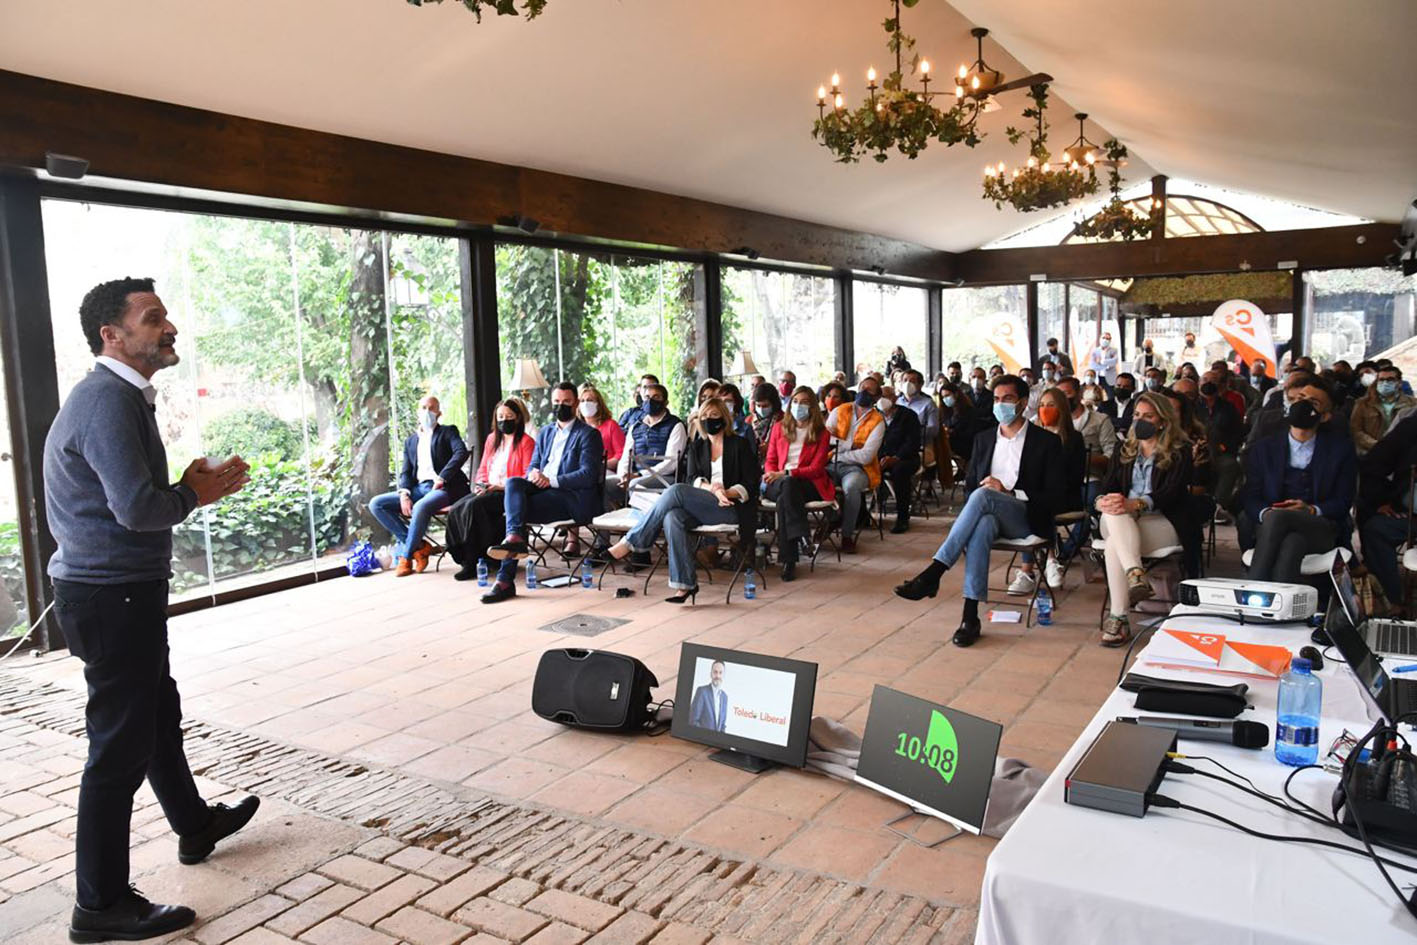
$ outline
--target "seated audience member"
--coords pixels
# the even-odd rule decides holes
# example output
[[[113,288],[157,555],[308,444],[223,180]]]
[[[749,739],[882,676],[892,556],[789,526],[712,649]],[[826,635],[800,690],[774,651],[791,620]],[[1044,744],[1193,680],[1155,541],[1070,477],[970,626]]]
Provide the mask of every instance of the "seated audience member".
[[[472,494],[462,498],[448,510],[447,539],[448,552],[462,567],[454,576],[455,580],[464,581],[476,577],[477,562],[486,557],[486,549],[506,533],[503,493],[506,481],[512,476],[524,476],[530,465],[536,442],[527,431],[529,415],[524,404],[518,398],[507,398],[494,408],[494,427],[484,443],[481,460],[474,479]]]
[[[1243,396],[1236,391],[1236,380],[1226,361],[1218,359],[1211,363],[1210,370],[1215,374],[1220,390],[1220,395],[1231,404],[1243,421],[1247,411],[1247,403]]]
[[[1004,369],[1002,363],[996,363],[991,365],[988,372],[990,381],[991,389],[994,380],[1004,375]]]
[[[906,355],[902,346],[896,346],[893,350],[887,363],[886,369],[884,373],[888,374],[898,371],[905,371],[911,369],[911,365]]]
[[[896,499],[896,521],[891,531],[896,534],[908,532],[915,473],[919,468],[922,446],[922,429],[918,416],[910,409],[897,404],[895,389],[886,386],[876,404],[884,419],[886,428],[879,453],[882,474],[890,483]]]
[[[1143,340],[1142,348],[1134,358],[1133,367],[1136,375],[1145,377],[1149,369],[1155,367],[1164,369],[1167,367],[1165,357],[1156,347],[1152,339],[1147,338]]]
[[[1194,364],[1188,361],[1179,366],[1176,373],[1176,378],[1180,379],[1184,378],[1194,381],[1198,386],[1200,382],[1200,375]]]
[[[842,551],[849,554],[857,553],[856,537],[865,493],[880,487],[881,473],[878,454],[885,432],[884,417],[874,408],[882,386],[874,377],[868,376],[860,383],[855,402],[840,405],[826,420],[828,432],[835,446],[835,458],[829,468],[830,475],[843,491],[841,531],[843,536]]]
[[[947,365],[946,374],[947,380],[956,385],[960,385],[964,383],[964,375],[961,363],[957,361],[952,361]]]
[[[940,390],[940,402],[939,409],[942,428],[948,440],[951,454],[960,458],[962,464],[967,462],[972,446],[975,427],[974,405],[966,387],[947,380]]]
[[[718,395],[720,399],[724,401],[732,417],[732,424],[735,434],[749,438],[752,442],[756,452],[757,443],[753,436],[752,426],[749,420],[749,414],[741,391],[735,384],[727,383],[720,387]]]
[[[487,556],[501,561],[495,585],[482,598],[482,603],[496,603],[514,597],[518,560],[528,555],[528,525],[563,520],[588,522],[601,511],[604,470],[604,442],[600,434],[577,416],[577,390],[573,383],[562,381],[552,391],[553,422],[541,429],[526,477],[508,477],[504,489],[504,509],[506,533],[501,543],[488,548]]]
[[[848,402],[851,398],[844,383],[835,380],[823,386],[820,393],[821,410],[825,415],[829,415],[841,405]]]
[[[1355,376],[1350,391],[1350,397],[1354,399],[1361,399],[1376,382],[1377,370],[1377,362],[1370,360],[1363,360],[1354,369]]]
[[[1331,413],[1333,396],[1323,381],[1313,378],[1298,390],[1287,417],[1287,429],[1256,442],[1247,454],[1245,509],[1255,535],[1254,552],[1248,574],[1251,581],[1299,582],[1303,556],[1322,553],[1349,542],[1349,512],[1356,488],[1357,461],[1351,440],[1343,431],[1318,429]]]
[[[1105,476],[1095,508],[1101,515],[1101,534],[1106,543],[1105,555],[1110,611],[1103,623],[1101,644],[1112,648],[1126,644],[1131,637],[1128,615],[1131,607],[1153,594],[1141,559],[1163,547],[1180,544],[1182,532],[1193,531],[1197,537],[1200,529],[1191,529],[1185,519],[1190,507],[1191,451],[1168,398],[1151,392],[1138,395],[1132,423]]]
[[[1101,481],[1117,448],[1118,437],[1109,417],[1096,408],[1106,396],[1100,387],[1082,388],[1076,378],[1064,378],[1058,386],[1068,401],[1073,429],[1080,435],[1086,456],[1086,489],[1083,499],[1083,507],[1090,509],[1097,496]],[[1048,578],[1050,586],[1057,587],[1062,584],[1062,567],[1086,541],[1090,526],[1088,521],[1082,520],[1072,527],[1068,539],[1063,543],[1057,561],[1051,557],[1048,563]]]
[[[1005,376],[995,383],[993,409],[998,426],[977,434],[965,482],[969,498],[927,569],[894,589],[904,599],[916,600],[936,596],[942,575],[964,554],[965,560],[963,620],[951,640],[957,646],[971,646],[981,634],[978,604],[987,599],[990,548],[997,538],[1045,537],[1052,534],[1054,517],[1063,500],[1064,480],[1056,471],[1063,466],[1061,443],[1056,435],[1027,423],[1021,413],[1027,397],[1027,387],[1017,376]]]
[[[1052,363],[1056,367],[1059,377],[1071,376],[1074,372],[1073,364],[1069,355],[1061,350],[1057,338],[1049,338],[1046,342],[1046,349],[1038,365],[1041,371],[1047,363]]]
[[[1204,356],[1204,349],[1198,345],[1194,332],[1186,331],[1184,338],[1184,342],[1178,351],[1178,362],[1200,363]]]
[[[1269,374],[1270,362],[1263,358],[1256,358],[1249,366],[1249,382],[1252,388],[1256,390],[1262,400],[1265,395],[1278,384],[1277,379]]]
[[[1031,369],[1025,367],[1020,370],[1018,375],[1029,386],[1029,394],[1024,411],[1025,419],[1031,421],[1035,418],[1039,400],[1046,387],[1034,377]]]
[[[970,387],[970,396],[974,403],[974,407],[977,413],[991,414],[993,397],[985,371],[982,367],[975,366],[971,369],[969,377]]]
[[[581,386],[579,393],[579,413],[583,420],[601,434],[607,463],[612,468],[618,463],[626,443],[626,434],[614,420],[600,392],[592,385],[586,384]]]
[[[1136,379],[1128,371],[1117,375],[1111,398],[1101,409],[1109,416],[1119,436],[1124,434],[1131,424],[1134,401],[1137,393]]]
[[[687,440],[687,431],[684,422],[668,411],[668,390],[658,383],[647,386],[643,415],[630,427],[625,448],[616,467],[613,481],[606,486],[607,501],[623,502],[634,508],[647,511],[675,478]]]
[[[844,371],[839,370],[834,372],[832,379],[832,382],[839,384],[845,389],[847,384],[847,378]]]
[[[1287,376],[1279,398],[1272,404],[1254,409],[1248,418],[1250,426],[1245,443],[1247,449],[1252,447],[1259,440],[1273,435],[1288,426],[1287,418],[1293,403],[1299,399],[1299,390],[1316,380],[1313,376],[1303,372],[1294,372]]]
[[[696,414],[698,407],[712,397],[716,397],[721,386],[721,382],[713,378],[709,378],[702,382],[697,390],[694,405],[690,412],[688,419],[692,421]]]
[[[694,422],[694,436],[687,450],[686,482],[673,485],[661,495],[647,515],[622,539],[610,548],[610,556],[621,560],[633,552],[649,552],[662,531],[668,547],[669,586],[680,593],[665,599],[672,604],[693,601],[698,591],[692,530],[702,525],[738,523],[740,531],[740,546],[744,555],[752,552],[755,533],[760,474],[755,456],[747,442],[732,431],[728,409],[716,396],[703,403]]]
[[[435,396],[427,395],[418,404],[418,431],[405,441],[403,462],[396,491],[376,496],[369,501],[370,512],[394,537],[396,544],[394,553],[398,560],[396,575],[402,576],[425,571],[432,546],[424,537],[431,517],[468,494],[470,487],[463,466],[470,455],[456,425],[440,425],[440,404]]]
[[[1211,465],[1211,492],[1219,508],[1233,512],[1235,507],[1235,492],[1241,470],[1239,456],[1244,437],[1244,425],[1242,415],[1232,401],[1223,395],[1222,380],[1219,372],[1212,370],[1204,374],[1200,388],[1200,411],[1205,427]]]
[[[1082,435],[1073,427],[1072,412],[1067,394],[1058,386],[1045,391],[1039,403],[1036,425],[1058,437],[1062,446],[1062,467],[1054,474],[1063,478],[1064,484],[1055,513],[1081,510],[1083,506],[1083,493],[1087,449]],[[1021,566],[1019,572],[1008,588],[1008,594],[1027,597],[1038,589],[1034,553],[1026,551],[1021,556]],[[1048,556],[1045,578],[1051,587],[1060,587],[1063,582],[1063,569],[1056,556]]]
[[[1156,367],[1152,367],[1147,369],[1144,375],[1144,385],[1146,390],[1155,392],[1160,391],[1166,387],[1167,376],[1165,371]]]
[[[924,377],[919,371],[911,370],[904,373],[904,387],[899,398],[900,405],[910,408],[916,415],[921,424],[925,462],[930,463],[934,462],[935,445],[940,433],[940,419],[938,406],[933,398],[924,391]]]
[[[761,456],[765,453],[767,441],[773,426],[782,418],[782,401],[777,389],[769,384],[761,384],[751,392],[753,397],[751,423],[754,442],[755,456]]]
[[[778,382],[777,389],[781,397],[784,401],[791,397],[798,385],[796,376],[794,371],[789,370],[784,370],[778,373]]]
[[[1360,457],[1372,449],[1392,427],[1396,415],[1417,405],[1417,399],[1401,392],[1402,372],[1396,365],[1390,364],[1378,369],[1375,382],[1353,406],[1350,418],[1350,427],[1355,448]]]
[[[1409,521],[1417,507],[1409,490],[1413,466],[1417,463],[1417,415],[1410,415],[1398,422],[1363,458],[1360,464],[1361,487],[1358,494],[1357,517],[1364,561],[1393,608],[1404,608],[1405,600],[1399,566],[1399,548],[1406,543],[1409,532]]]
[[[1188,484],[1194,512],[1200,520],[1207,521],[1214,516],[1215,507],[1210,488],[1212,476],[1210,451],[1204,423],[1199,419],[1196,406],[1197,394],[1194,384],[1188,380],[1178,383],[1179,390],[1174,388],[1160,392],[1168,398],[1176,414],[1178,427],[1184,437],[1191,445],[1192,474]],[[1198,576],[1201,568],[1198,545],[1195,560],[1187,559],[1184,566],[1188,576]],[[1182,535],[1184,545],[1186,535]]]
[[[788,409],[773,430],[768,442],[763,479],[763,495],[776,504],[776,529],[783,581],[795,580],[800,544],[810,533],[806,503],[813,501],[832,501],[836,490],[826,470],[831,450],[830,439],[826,432],[825,419],[810,388],[800,387],[792,394]]]
[[[656,375],[644,373],[641,377],[634,393],[634,405],[624,410],[617,421],[623,432],[628,433],[630,425],[642,415],[645,396],[645,389],[652,384],[660,384]]]

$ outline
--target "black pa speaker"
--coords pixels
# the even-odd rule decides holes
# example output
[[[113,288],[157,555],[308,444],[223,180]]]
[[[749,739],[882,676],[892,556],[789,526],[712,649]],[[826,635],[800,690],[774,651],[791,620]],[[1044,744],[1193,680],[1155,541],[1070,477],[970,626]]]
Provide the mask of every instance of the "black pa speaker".
[[[649,707],[651,688],[659,685],[657,678],[641,661],[632,657],[606,651],[568,648],[545,651],[541,657],[533,683],[532,708],[538,716],[567,725],[605,731],[641,731],[652,716]]]

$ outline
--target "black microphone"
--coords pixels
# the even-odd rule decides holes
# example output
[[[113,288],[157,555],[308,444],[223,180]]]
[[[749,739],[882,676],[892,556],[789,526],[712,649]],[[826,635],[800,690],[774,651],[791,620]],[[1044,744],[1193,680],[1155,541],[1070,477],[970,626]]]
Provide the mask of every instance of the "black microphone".
[[[1117,721],[1174,731],[1180,739],[1215,741],[1249,749],[1260,749],[1269,745],[1270,735],[1269,727],[1263,723],[1251,721],[1218,721],[1202,719],[1177,719],[1162,717],[1141,716],[1137,717],[1118,717]]]

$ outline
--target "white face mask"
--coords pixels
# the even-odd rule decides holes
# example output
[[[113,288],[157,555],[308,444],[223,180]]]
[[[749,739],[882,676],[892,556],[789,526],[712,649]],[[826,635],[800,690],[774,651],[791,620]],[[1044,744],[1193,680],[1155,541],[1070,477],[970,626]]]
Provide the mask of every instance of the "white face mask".
[[[583,418],[589,420],[595,417],[598,412],[598,405],[593,401],[581,401],[579,408],[580,412]]]
[[[883,397],[878,399],[876,405],[879,410],[883,413],[887,412],[894,407],[894,400],[888,397]]]
[[[1364,372],[1360,377],[1361,385],[1366,388],[1372,386],[1376,379],[1376,374],[1369,372]]]
[[[420,424],[424,429],[431,429],[435,426],[437,419],[437,415],[432,411],[425,408],[420,408],[418,416]]]
[[[905,385],[905,390],[908,397],[914,397],[919,393],[920,387],[912,382]]]

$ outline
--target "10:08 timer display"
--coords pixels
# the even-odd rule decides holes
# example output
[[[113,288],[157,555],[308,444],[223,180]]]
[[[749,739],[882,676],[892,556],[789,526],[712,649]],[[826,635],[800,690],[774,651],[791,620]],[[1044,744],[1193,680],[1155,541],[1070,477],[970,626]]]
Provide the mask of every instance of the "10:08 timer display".
[[[958,741],[952,725],[942,713],[932,710],[929,728],[923,741],[919,736],[906,732],[896,733],[897,743],[894,754],[934,770],[947,784],[952,781],[958,766]]]

